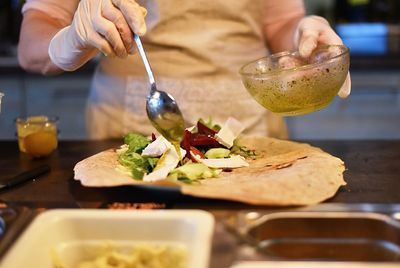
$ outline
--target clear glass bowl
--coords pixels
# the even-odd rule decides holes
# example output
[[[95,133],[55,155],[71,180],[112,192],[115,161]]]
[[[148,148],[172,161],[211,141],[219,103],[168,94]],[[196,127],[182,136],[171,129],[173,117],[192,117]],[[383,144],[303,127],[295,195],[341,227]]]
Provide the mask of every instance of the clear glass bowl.
[[[239,70],[244,86],[256,101],[269,110],[275,113],[286,116],[300,115],[320,110],[329,105],[336,95],[345,81],[350,66],[349,52],[348,48],[342,45],[331,45],[327,46],[321,46],[316,49],[309,58],[302,58],[298,52],[283,52],[271,55],[246,64]]]

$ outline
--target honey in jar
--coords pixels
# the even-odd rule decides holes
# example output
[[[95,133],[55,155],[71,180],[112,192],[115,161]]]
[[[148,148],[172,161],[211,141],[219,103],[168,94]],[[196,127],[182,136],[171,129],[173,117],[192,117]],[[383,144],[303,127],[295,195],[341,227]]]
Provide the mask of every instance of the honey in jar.
[[[18,139],[19,150],[30,155],[33,157],[41,157],[49,155],[57,148],[57,118],[53,118],[45,116],[32,116],[25,118],[19,118],[16,120],[16,124]]]

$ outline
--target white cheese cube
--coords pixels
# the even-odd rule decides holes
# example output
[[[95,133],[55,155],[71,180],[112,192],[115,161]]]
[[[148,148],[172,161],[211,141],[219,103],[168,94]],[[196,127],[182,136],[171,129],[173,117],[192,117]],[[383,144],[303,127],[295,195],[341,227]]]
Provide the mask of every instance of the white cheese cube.
[[[229,117],[223,126],[220,130],[215,136],[216,140],[220,143],[228,148],[232,148],[235,139],[240,135],[245,128],[243,124],[234,118],[233,117]]]

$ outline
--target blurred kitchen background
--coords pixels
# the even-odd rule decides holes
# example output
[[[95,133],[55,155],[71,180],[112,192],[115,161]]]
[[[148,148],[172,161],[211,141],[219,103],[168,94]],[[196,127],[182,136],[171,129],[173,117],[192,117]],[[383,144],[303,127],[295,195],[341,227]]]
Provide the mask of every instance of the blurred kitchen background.
[[[338,98],[326,109],[309,115],[286,118],[291,139],[400,139],[400,0],[305,0],[307,13],[320,15],[328,19],[350,49],[351,55],[352,94],[345,100]],[[21,116],[42,114],[59,116],[60,120],[60,139],[86,139],[84,109],[94,65],[92,62],[78,71],[54,77],[44,77],[24,72],[18,65],[16,50],[21,19],[20,10],[24,0],[0,0],[0,92],[4,92],[0,117],[0,139],[15,139],[14,117]]]

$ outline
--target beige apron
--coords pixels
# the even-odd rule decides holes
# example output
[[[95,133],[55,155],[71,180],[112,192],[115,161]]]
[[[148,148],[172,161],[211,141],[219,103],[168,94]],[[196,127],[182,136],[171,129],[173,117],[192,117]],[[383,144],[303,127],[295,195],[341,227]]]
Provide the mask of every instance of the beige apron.
[[[253,100],[242,85],[238,71],[243,64],[264,56],[268,53],[264,41],[261,22],[262,14],[261,0],[206,0],[190,1],[182,0],[156,1],[146,0],[144,5],[149,11],[147,18],[148,32],[142,39],[155,75],[158,88],[172,94],[177,101],[188,126],[192,125],[200,118],[206,119],[211,116],[216,123],[222,123],[230,116],[237,118],[246,126],[246,133],[264,135],[283,138],[287,137],[285,125],[281,118],[269,112]],[[103,58],[95,74],[88,105],[87,116],[90,137],[96,139],[119,137],[131,131],[149,134],[155,131],[146,117],[145,102],[149,87],[145,70],[137,52],[127,59]]]

